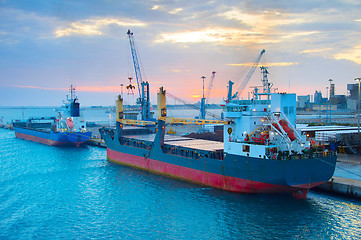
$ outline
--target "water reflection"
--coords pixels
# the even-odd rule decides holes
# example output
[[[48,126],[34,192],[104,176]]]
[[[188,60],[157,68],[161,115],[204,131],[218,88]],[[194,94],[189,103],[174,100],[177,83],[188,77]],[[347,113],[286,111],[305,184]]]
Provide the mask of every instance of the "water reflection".
[[[200,186],[177,180],[114,164],[107,161],[105,148],[87,147],[76,149],[52,147],[15,138],[12,131],[0,129],[1,176],[0,181],[0,238],[26,239],[30,237],[47,239],[52,238],[72,238],[83,239],[90,238],[167,239],[341,239],[359,239],[361,235],[361,206],[360,201],[311,191],[306,201],[295,199],[288,194],[238,194]]]

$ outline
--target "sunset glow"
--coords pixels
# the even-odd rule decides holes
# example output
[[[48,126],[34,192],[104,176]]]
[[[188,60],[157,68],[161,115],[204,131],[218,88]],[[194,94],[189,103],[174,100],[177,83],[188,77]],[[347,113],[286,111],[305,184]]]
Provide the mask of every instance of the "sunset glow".
[[[347,83],[354,83],[355,78],[360,77],[361,51],[361,43],[360,18],[361,6],[357,1],[342,0],[338,1],[289,2],[275,1],[236,1],[231,3],[226,1],[204,1],[191,3],[186,1],[92,1],[88,3],[63,1],[35,2],[30,4],[24,0],[18,1],[3,1],[1,6],[0,47],[1,52],[0,99],[2,105],[20,105],[36,103],[45,104],[58,104],[71,84],[77,87],[77,92],[86,105],[111,105],[121,89],[120,85],[126,86],[130,83],[128,78],[132,76],[132,83],[136,88],[132,95],[135,100],[138,96],[138,88],[132,55],[127,34],[128,29],[134,33],[136,50],[139,57],[142,80],[150,83],[151,103],[156,104],[156,93],[161,86],[174,95],[192,102],[199,101],[202,95],[202,76],[205,76],[205,92],[209,88],[212,70],[217,72],[212,88],[212,102],[220,101],[226,96],[228,81],[233,81],[237,87],[250,69],[262,49],[266,51],[245,89],[246,98],[251,86],[259,86],[262,75],[259,66],[269,67],[269,80],[281,91],[294,92],[299,95],[313,94],[316,90],[324,92],[329,84],[328,79],[332,79],[335,84],[335,94],[347,94]],[[14,99],[10,103],[11,96],[22,95]]]
[[[146,24],[141,22],[129,20],[130,19],[126,19],[120,20],[122,19],[109,18],[106,18],[102,19],[87,19],[75,22],[69,24],[70,26],[68,27],[64,27],[58,28],[55,32],[56,37],[63,37],[73,35],[102,35],[103,33],[102,28],[113,24],[119,26],[133,26],[142,27],[146,25]]]

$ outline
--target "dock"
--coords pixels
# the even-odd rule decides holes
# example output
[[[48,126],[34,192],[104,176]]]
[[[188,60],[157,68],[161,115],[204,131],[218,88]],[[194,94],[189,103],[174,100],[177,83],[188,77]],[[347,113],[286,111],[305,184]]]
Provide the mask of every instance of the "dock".
[[[0,124],[0,128],[3,128],[13,130],[13,128],[12,124]]]
[[[95,146],[106,148],[106,145],[103,139],[91,137],[85,144]]]
[[[353,179],[346,178],[340,177],[336,177],[334,176],[327,182],[320,185],[316,187],[316,189],[323,190],[329,192],[341,194],[353,197],[361,198],[361,181]]]

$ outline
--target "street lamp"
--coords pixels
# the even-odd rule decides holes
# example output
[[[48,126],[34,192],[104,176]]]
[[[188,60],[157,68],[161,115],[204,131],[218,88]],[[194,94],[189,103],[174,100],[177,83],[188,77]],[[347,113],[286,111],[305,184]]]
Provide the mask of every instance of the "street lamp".
[[[204,76],[201,77],[203,81],[203,99],[204,97],[204,81],[206,77]]]
[[[358,83],[358,101],[357,105],[358,111],[358,138],[360,134],[360,84],[361,78],[355,78],[355,81],[359,82]]]
[[[331,92],[332,92],[331,89],[331,82],[334,80],[330,79],[329,80],[330,84],[329,95],[329,115],[330,113],[329,119],[329,123],[331,126],[331,95],[332,97]]]
[[[120,84],[121,88],[121,96],[123,99],[123,88],[124,84]]]
[[[206,108],[205,104],[204,89],[204,82],[206,77],[204,76],[201,77],[203,81],[203,93],[201,101],[201,108],[199,118],[201,119],[205,119],[205,106]]]
[[[325,125],[327,122],[327,117],[328,119],[327,112],[327,99],[326,102],[324,106],[325,118]],[[326,99],[328,98],[329,94],[329,88],[330,87],[326,86]],[[320,104],[320,110],[321,108],[320,112],[322,112],[323,106],[322,108],[322,104]]]

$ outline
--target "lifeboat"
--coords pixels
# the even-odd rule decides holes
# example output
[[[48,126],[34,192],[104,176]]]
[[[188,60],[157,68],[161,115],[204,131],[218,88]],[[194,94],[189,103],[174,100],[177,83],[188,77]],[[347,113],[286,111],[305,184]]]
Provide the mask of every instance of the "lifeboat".
[[[279,122],[282,127],[284,130],[288,135],[288,136],[292,142],[293,141],[296,140],[296,139],[293,129],[290,128],[286,120],[280,120]]]
[[[68,125],[69,129],[73,129],[74,125],[73,120],[70,118],[69,117],[66,121],[67,125]]]

